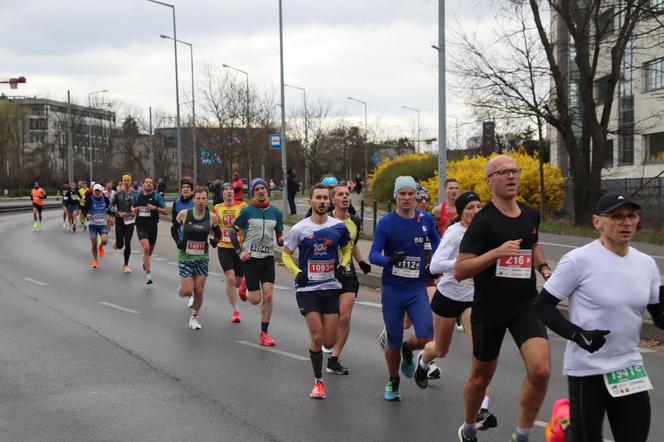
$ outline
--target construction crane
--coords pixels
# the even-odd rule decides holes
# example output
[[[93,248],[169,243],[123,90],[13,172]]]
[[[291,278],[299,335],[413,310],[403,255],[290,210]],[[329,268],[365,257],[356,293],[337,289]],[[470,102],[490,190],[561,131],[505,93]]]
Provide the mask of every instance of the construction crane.
[[[6,83],[10,84],[11,89],[17,89],[19,83],[26,83],[26,78],[23,76],[18,76],[20,77],[5,79],[0,79],[0,83]]]

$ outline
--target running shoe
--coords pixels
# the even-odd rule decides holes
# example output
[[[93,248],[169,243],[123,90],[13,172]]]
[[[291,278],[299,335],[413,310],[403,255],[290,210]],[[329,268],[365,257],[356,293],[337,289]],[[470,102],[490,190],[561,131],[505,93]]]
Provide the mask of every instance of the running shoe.
[[[432,361],[429,366],[429,369],[427,375],[429,380],[440,379],[442,374],[442,370],[436,365],[435,361]]]
[[[422,358],[422,353],[420,353],[417,359],[417,365],[413,377],[415,382],[417,386],[423,389],[427,388],[428,384],[428,376],[427,372],[428,370],[421,367],[420,362]]]
[[[398,389],[394,389],[393,383],[390,379],[387,384],[384,394],[384,399],[388,401],[400,401],[401,397],[400,393]]]
[[[193,330],[198,330],[202,329],[202,327],[199,321],[197,316],[191,316],[189,322],[189,328]]]
[[[235,310],[230,321],[232,323],[239,323],[241,322],[240,318],[240,314],[239,311]]]
[[[98,260],[94,259],[92,261],[91,267],[94,269],[98,268],[99,264]]]
[[[462,324],[459,319],[458,317],[455,321],[456,329],[456,330],[460,332],[464,332],[464,328]]]
[[[123,268],[123,273],[131,273],[132,271],[130,267],[128,265],[124,265]]]
[[[75,234],[76,230],[76,225],[74,225],[76,224],[72,225],[72,232],[74,232]]]
[[[477,415],[476,420],[477,430],[484,431],[490,428],[495,428],[497,425],[497,420],[495,416],[485,408],[481,408]]]
[[[409,350],[406,345],[406,342],[404,342],[401,347],[401,359],[402,359],[400,367],[402,372],[404,376],[408,378],[412,378],[416,368],[417,363],[416,362],[412,350]]]
[[[274,346],[276,345],[276,341],[265,332],[260,332],[259,339],[259,341],[260,345],[267,346]]]
[[[100,257],[104,257],[105,256],[105,252],[103,244],[98,247],[98,252]]]
[[[478,441],[477,437],[467,437],[463,431],[464,425],[462,424],[459,428],[458,433],[458,437],[460,442],[476,442]]]
[[[67,229],[67,227],[68,227],[66,222],[63,222],[62,227],[63,229]]]
[[[311,392],[309,397],[313,399],[326,399],[325,382],[321,380],[316,380],[313,387],[312,392]]]
[[[324,345],[322,345],[322,352],[326,354],[331,354],[333,351],[334,347],[329,347],[329,348]]]
[[[116,250],[118,249],[117,242],[118,241],[114,241],[112,245],[112,247],[115,251]]]
[[[189,308],[193,308],[194,301],[194,297],[195,296],[191,295],[187,297],[187,305]]]
[[[331,373],[339,375],[348,375],[349,371],[347,367],[344,367],[340,364],[338,360],[334,362],[331,361],[333,360],[328,360],[328,365],[327,363],[326,371],[327,373]]]
[[[516,433],[512,433],[512,437],[511,441],[514,442],[528,442],[528,437],[526,436],[520,436]]]
[[[384,327],[380,334],[379,333],[378,342],[382,349],[386,349],[388,346],[388,340],[387,331],[385,327]]]
[[[242,278],[240,288],[239,286],[238,292],[239,298],[244,302],[246,302],[247,298],[246,293],[246,282],[245,278]]]
[[[146,273],[146,285],[148,285],[153,284],[153,279],[152,281],[151,273]]]

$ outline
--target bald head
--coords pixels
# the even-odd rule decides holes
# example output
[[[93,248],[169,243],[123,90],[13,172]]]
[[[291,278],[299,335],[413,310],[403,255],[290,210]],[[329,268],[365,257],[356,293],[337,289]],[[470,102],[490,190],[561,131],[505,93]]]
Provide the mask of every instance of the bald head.
[[[505,168],[516,167],[516,161],[508,155],[498,155],[498,156],[491,158],[488,162],[485,169],[485,176],[489,177],[489,175],[497,170]]]

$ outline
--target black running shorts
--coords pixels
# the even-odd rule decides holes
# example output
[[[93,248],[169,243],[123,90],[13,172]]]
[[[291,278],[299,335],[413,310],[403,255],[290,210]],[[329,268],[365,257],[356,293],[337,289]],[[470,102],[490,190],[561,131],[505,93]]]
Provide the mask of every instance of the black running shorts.
[[[136,224],[136,232],[139,240],[143,240],[147,239],[150,245],[156,244],[158,229],[158,225],[146,226]]]
[[[318,291],[296,292],[296,298],[301,315],[305,315],[310,312],[317,312],[321,314],[339,314],[339,290],[322,290]]]
[[[262,258],[250,258],[248,261],[244,262],[244,273],[247,289],[249,291],[255,291],[260,290],[262,284],[266,283],[270,283],[274,284],[275,280],[275,260],[273,256]]]
[[[36,210],[40,213],[42,213],[43,209],[43,205],[38,204],[33,202],[32,205],[33,208],[38,209]]]
[[[449,318],[456,318],[460,317],[464,310],[472,307],[472,301],[468,302],[454,300],[445,296],[438,290],[435,291],[431,303],[431,308],[432,312],[442,317]]]
[[[473,344],[473,354],[478,360],[487,362],[495,360],[499,355],[500,350],[506,330],[509,330],[517,346],[520,348],[523,343],[532,338],[540,337],[548,339],[545,327],[535,314],[531,308],[514,313],[507,317],[490,319],[479,321],[471,321]]]
[[[220,264],[224,273],[233,270],[236,277],[240,278],[244,276],[243,263],[234,249],[218,247],[217,251]]]
[[[339,280],[343,284],[340,292],[341,294],[348,293],[354,293],[356,298],[359,290],[359,281],[356,275],[351,277],[343,277]]]

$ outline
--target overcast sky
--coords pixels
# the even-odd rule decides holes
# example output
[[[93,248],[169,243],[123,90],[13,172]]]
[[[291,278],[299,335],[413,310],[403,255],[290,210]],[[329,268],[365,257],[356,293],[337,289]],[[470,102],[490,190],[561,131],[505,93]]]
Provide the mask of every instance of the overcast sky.
[[[368,102],[370,126],[378,125],[386,134],[413,136],[417,113],[402,108],[403,104],[421,110],[422,138],[437,136],[437,53],[429,45],[437,43],[438,0],[284,0],[285,82],[306,88],[310,99],[325,98],[333,104],[333,114],[345,114],[359,124],[363,118],[363,106],[345,99],[352,96]],[[29,82],[13,92],[5,85],[0,85],[0,92],[65,100],[68,88],[78,103],[85,103],[89,92],[108,88],[107,98],[123,103],[125,107],[147,113],[148,106],[170,113],[175,113],[173,43],[159,38],[160,34],[173,35],[171,9],[142,0],[3,0],[0,22],[0,61],[0,78],[25,75]],[[193,43],[195,75],[199,78],[203,65],[225,63],[249,72],[251,85],[261,90],[279,87],[278,0],[170,0],[176,4],[177,38]],[[472,32],[484,18],[478,0],[447,0],[446,5],[449,26],[466,27]],[[180,95],[190,94],[191,82],[188,46],[179,46]],[[469,120],[462,105],[462,98],[450,94],[447,101],[449,114],[458,116],[461,123]],[[289,110],[302,100],[299,90],[286,89],[286,105]],[[479,131],[479,125],[465,127],[461,135]],[[448,119],[449,136],[454,137],[455,119]]]

